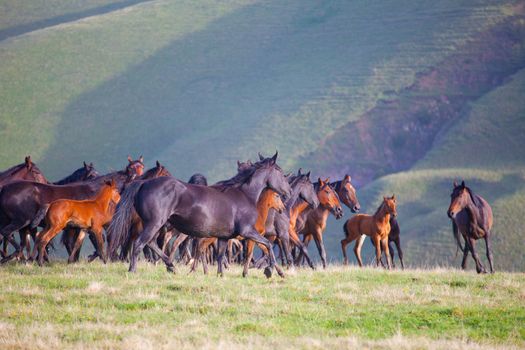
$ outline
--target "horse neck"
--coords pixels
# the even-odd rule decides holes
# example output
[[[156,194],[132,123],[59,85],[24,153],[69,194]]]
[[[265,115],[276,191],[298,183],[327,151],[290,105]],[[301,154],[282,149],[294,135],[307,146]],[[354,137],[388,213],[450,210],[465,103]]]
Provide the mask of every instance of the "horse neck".
[[[293,206],[290,212],[290,222],[295,228],[295,224],[299,215],[309,207],[308,203],[304,201],[302,201]]]
[[[240,186],[240,190],[247,196],[255,206],[258,201],[259,197],[266,186],[265,181],[265,177],[261,175],[254,176],[246,182]]]
[[[373,216],[374,220],[380,224],[381,226],[386,225],[386,223],[389,223],[391,215],[390,214],[386,209],[384,204],[381,204],[381,206]]]
[[[109,209],[110,203],[112,196],[112,188],[108,186],[104,187],[103,187],[93,201],[97,204],[103,213],[107,213]]]
[[[479,220],[477,219],[481,217],[481,209],[476,206],[469,194],[468,198],[466,207],[464,208],[469,212],[470,220],[472,225],[477,226]],[[473,193],[472,196],[476,196]]]
[[[268,217],[270,207],[266,204],[267,199],[265,198],[262,202],[257,204],[257,210],[258,214],[257,219],[255,225],[256,230],[260,233],[262,234],[264,232],[265,228],[266,221]]]

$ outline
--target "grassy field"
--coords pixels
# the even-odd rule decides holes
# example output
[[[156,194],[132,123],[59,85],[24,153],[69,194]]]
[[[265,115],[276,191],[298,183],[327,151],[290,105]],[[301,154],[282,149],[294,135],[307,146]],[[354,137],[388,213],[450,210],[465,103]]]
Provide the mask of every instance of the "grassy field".
[[[187,267],[179,267],[176,275],[168,274],[163,267],[142,263],[135,275],[128,274],[124,264],[103,265],[99,263],[69,265],[59,262],[42,268],[32,265],[11,264],[0,269],[0,341],[3,349],[20,348],[154,348],[229,347],[240,348],[246,345],[285,348],[365,347],[386,349],[405,348],[489,349],[498,348],[517,348],[525,346],[525,278],[524,274],[498,273],[491,275],[479,275],[446,269],[398,271],[388,272],[378,269],[332,266],[325,271],[297,270],[289,273],[285,279],[274,278],[267,280],[260,271],[252,270],[248,279],[243,279],[239,268],[227,271],[224,278],[198,273],[193,276],[186,275]]]

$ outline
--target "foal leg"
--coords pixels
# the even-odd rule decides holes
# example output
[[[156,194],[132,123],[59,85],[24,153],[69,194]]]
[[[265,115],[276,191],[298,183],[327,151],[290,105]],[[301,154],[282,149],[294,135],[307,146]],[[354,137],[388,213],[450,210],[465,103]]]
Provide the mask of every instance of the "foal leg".
[[[379,236],[374,236],[372,239],[373,242],[376,249],[376,267],[379,267],[381,256],[381,242]]]
[[[387,237],[388,243],[388,247],[391,257],[392,268],[395,268],[395,261],[394,263],[395,257],[395,250],[393,248],[391,243],[393,242],[388,238]]]
[[[217,258],[218,272],[218,276],[223,277],[224,258],[226,249],[227,249],[228,244],[228,240],[227,239],[219,238],[218,241],[218,251]]]
[[[359,236],[354,247],[354,252],[358,261],[359,266],[362,267],[363,267],[362,259],[361,254],[362,247],[364,242],[366,238],[366,235],[363,234]]]
[[[490,272],[494,274],[493,260],[491,244],[491,233],[487,233],[484,238],[485,239],[486,249],[486,253],[490,268]]]
[[[173,243],[171,249],[171,253],[170,251],[169,258],[170,262],[173,262],[174,258],[179,246],[189,237],[188,235],[181,233],[180,233]]]
[[[77,254],[80,250],[80,248],[85,238],[86,232],[85,230],[80,230],[73,246],[70,251],[68,261],[68,263],[72,263],[76,261]],[[63,234],[66,234],[67,230],[66,232]]]
[[[389,250],[388,239],[388,237],[385,238],[381,240],[381,244],[382,248],[385,253],[387,264],[387,268],[390,269],[392,268],[391,262],[391,258]]]

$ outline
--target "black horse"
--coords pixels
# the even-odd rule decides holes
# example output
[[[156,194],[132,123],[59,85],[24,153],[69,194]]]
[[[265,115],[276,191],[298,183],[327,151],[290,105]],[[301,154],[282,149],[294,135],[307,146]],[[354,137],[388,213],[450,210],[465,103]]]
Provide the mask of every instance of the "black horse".
[[[455,181],[454,186],[451,196],[451,202],[447,214],[452,221],[453,227],[453,233],[459,249],[463,252],[462,268],[465,269],[469,250],[476,264],[476,269],[478,273],[485,273],[486,271],[481,262],[475,248],[475,241],[481,238],[485,240],[487,257],[490,267],[490,272],[494,273],[493,258],[491,250],[491,242],[493,219],[492,209],[486,200],[480,196],[473,193],[471,189],[466,187],[464,180],[459,186]],[[464,247],[461,247],[459,233],[461,233],[465,241]]]
[[[114,180],[119,188],[122,189],[126,183],[134,179],[142,174],[144,167],[141,159],[133,161],[128,157],[129,163],[125,170],[115,172],[86,181],[78,184],[60,185],[45,184],[28,181],[18,181],[9,183],[2,187],[0,191],[0,235],[9,241],[15,248],[15,252],[1,261],[4,262],[18,256],[23,255],[19,245],[12,236],[12,232],[29,229],[33,229],[43,224],[40,220],[36,219],[38,213],[46,209],[49,204],[58,199],[71,199],[80,200],[90,198],[94,196],[105,182]]]
[[[100,176],[94,167],[93,163],[88,164],[85,162],[83,162],[83,166],[75,171],[70,175],[52,184],[57,185],[64,185],[73,183],[86,181]]]
[[[133,208],[142,220],[144,227],[134,245],[129,268],[130,273],[136,271],[137,258],[146,244],[160,256],[171,272],[173,264],[153,241],[159,229],[168,222],[178,230],[194,237],[215,237],[219,239],[218,256],[218,274],[223,275],[223,260],[228,240],[238,235],[264,245],[270,252],[270,266],[265,269],[265,276],[271,277],[274,265],[280,275],[284,276],[283,272],[275,263],[275,258],[269,241],[258,233],[254,227],[257,217],[256,203],[262,191],[268,187],[285,196],[290,196],[291,189],[276,161],[277,154],[256,163],[250,168],[238,174],[231,179],[209,187],[198,185],[188,184],[174,178],[159,178],[147,181],[139,185],[130,184],[130,188],[135,186],[134,195],[124,196],[118,206],[112,225],[116,229],[110,234],[119,236],[126,235]]]

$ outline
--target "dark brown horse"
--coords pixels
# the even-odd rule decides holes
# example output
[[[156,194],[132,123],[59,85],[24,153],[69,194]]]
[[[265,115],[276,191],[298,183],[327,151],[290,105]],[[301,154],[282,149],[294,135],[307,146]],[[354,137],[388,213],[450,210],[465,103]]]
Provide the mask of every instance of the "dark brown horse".
[[[465,269],[467,265],[467,258],[470,251],[476,264],[476,269],[478,273],[486,273],[475,248],[475,241],[482,238],[485,240],[487,258],[490,266],[490,272],[494,273],[493,260],[493,256],[491,250],[491,241],[493,221],[493,216],[491,208],[487,201],[480,196],[473,193],[471,189],[467,187],[464,181],[459,186],[455,181],[451,197],[451,202],[447,214],[452,221],[453,227],[453,233],[459,249],[463,252],[462,268]],[[465,241],[464,247],[462,247],[460,242],[459,233],[461,233]]]
[[[45,184],[28,181],[21,181],[11,182],[3,186],[0,191],[0,235],[9,240],[15,247],[16,251],[8,257],[4,258],[4,262],[22,254],[20,248],[17,242],[13,239],[12,234],[14,231],[18,231],[39,226],[43,226],[43,223],[36,219],[39,212],[47,209],[50,203],[58,199],[71,199],[80,200],[90,198],[94,196],[105,182],[114,180],[118,188],[121,190],[127,182],[142,174],[144,166],[141,159],[134,161],[128,157],[129,163],[125,170],[116,172],[95,178],[91,180],[76,184],[64,185],[55,185]]]
[[[42,183],[49,183],[45,177],[37,166],[31,160],[31,156],[26,156],[24,163],[16,165],[0,173],[0,186],[13,181],[20,180],[24,180],[37,182]]]
[[[37,165],[33,163],[30,156],[26,156],[24,162],[24,163],[14,166],[0,173],[0,187],[10,182],[24,180],[47,184],[48,181],[37,166]],[[19,231],[20,237],[20,243],[23,247],[27,247],[28,251],[30,249],[28,236],[30,231],[26,230]],[[8,240],[4,239],[0,234],[0,241],[3,241],[3,248],[0,254],[3,258],[7,256],[8,252]]]
[[[269,241],[258,233],[254,227],[257,217],[256,203],[261,193],[267,186],[282,195],[289,196],[291,189],[276,161],[277,153],[273,156],[256,163],[252,167],[228,180],[209,187],[185,183],[172,177],[162,177],[146,181],[140,184],[131,184],[130,188],[134,187],[134,191],[123,197],[118,207],[112,224],[115,241],[124,241],[129,229],[131,215],[135,209],[145,227],[135,242],[130,264],[130,271],[135,272],[137,259],[144,246],[148,245],[160,256],[169,270],[173,270],[173,264],[165,254],[152,242],[160,229],[168,222],[179,231],[195,237],[218,237],[218,274],[223,275],[223,261],[229,239],[238,235],[264,245],[270,253],[270,265],[265,271],[266,277],[271,277],[274,266],[280,275],[284,276],[283,272],[275,263],[275,258]]]

